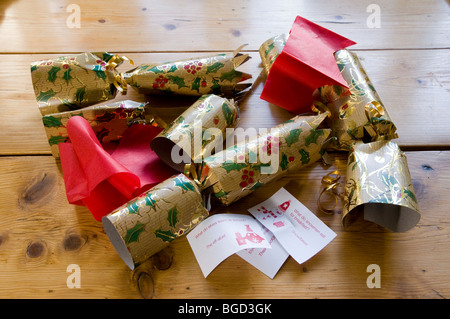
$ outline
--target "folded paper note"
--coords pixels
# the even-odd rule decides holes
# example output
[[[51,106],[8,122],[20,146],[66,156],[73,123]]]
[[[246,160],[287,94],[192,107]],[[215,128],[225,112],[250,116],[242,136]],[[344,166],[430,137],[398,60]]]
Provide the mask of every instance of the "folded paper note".
[[[285,189],[282,188],[269,199],[249,209],[249,212],[268,229],[272,232],[282,247],[300,264],[306,261],[315,255],[333,240],[337,235],[329,228],[314,214]]]
[[[150,140],[160,132],[162,128],[149,125],[136,124],[128,128],[124,133],[119,145],[110,153],[101,145],[91,126],[87,120],[79,116],[73,116],[68,120],[66,128],[71,142],[59,143],[59,151],[67,198],[70,204],[86,206],[97,220],[141,193],[147,189],[164,180],[176,172],[164,163],[150,148]]]
[[[204,157],[208,157],[216,151],[223,149],[223,145],[226,138],[227,128],[234,128],[237,124],[239,118],[239,114],[237,105],[234,101],[212,94],[201,97],[151,141],[151,147],[164,162],[180,172],[183,172],[186,164],[197,163],[201,163]]]
[[[248,210],[255,218],[247,215],[235,214],[217,214],[206,219],[186,236],[205,277],[225,259],[235,253],[272,279],[290,255],[300,264],[306,261],[318,253],[336,237],[335,233],[293,196],[282,187],[273,196]]]
[[[200,166],[198,177],[203,189],[208,189],[221,204],[228,205],[249,194],[258,188],[287,174],[317,161],[322,157],[324,145],[330,133],[329,129],[318,128],[328,114],[324,113],[317,116],[297,116],[263,133],[249,137],[248,142],[244,139],[232,146],[205,159]]]
[[[153,255],[169,245],[172,241],[186,234],[208,216],[209,212],[204,206],[201,193],[197,185],[183,174],[178,174],[167,179],[103,217],[102,221],[105,231],[119,255],[128,266],[132,269]]]
[[[314,91],[318,88],[325,85],[336,85],[348,87],[337,67],[333,53],[354,44],[354,42],[297,15],[285,45],[282,51],[276,58],[268,74],[264,88],[261,94],[261,98],[269,102],[286,109],[296,114],[311,112]]]
[[[42,115],[56,113],[78,109],[115,98],[118,92],[126,94],[128,86],[135,88],[141,93],[150,94],[176,94],[200,96],[206,94],[216,94],[234,96],[246,91],[252,85],[245,80],[251,79],[251,74],[235,70],[250,58],[248,54],[239,53],[242,46],[232,53],[221,54],[158,64],[143,64],[132,70],[122,73],[116,69],[126,60],[133,62],[124,56],[120,56],[105,52],[91,52],[69,55],[31,63],[31,76],[36,98]]]
[[[407,231],[416,225],[420,219],[420,214],[405,154],[400,149],[398,145],[392,141],[378,141],[366,144],[359,142],[353,146],[348,159],[342,220],[344,226],[348,225],[357,214],[363,214],[364,219],[382,226],[395,232]]]
[[[264,234],[265,233],[261,225],[255,219],[248,215],[234,214],[217,214],[206,219],[190,232],[187,236],[188,240],[205,278],[225,259],[233,254],[245,249],[270,248],[271,246]]]
[[[164,123],[158,118],[149,114],[145,108],[145,104],[127,100],[125,101],[115,102],[87,107],[79,110],[56,113],[44,115],[42,119],[52,153],[55,158],[59,158],[59,151],[58,144],[70,141],[66,127],[68,120],[73,116],[80,116],[88,121],[99,141],[104,147],[108,144],[113,147],[113,143],[118,143],[129,126],[139,123],[144,124],[152,124],[163,127]]]

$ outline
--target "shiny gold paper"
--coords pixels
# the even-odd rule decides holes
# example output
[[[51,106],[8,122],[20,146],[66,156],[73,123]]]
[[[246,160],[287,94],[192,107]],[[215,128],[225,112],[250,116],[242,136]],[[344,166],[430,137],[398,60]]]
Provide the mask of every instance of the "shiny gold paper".
[[[366,73],[356,54],[345,49],[335,52],[335,58],[338,66],[343,77],[349,85],[349,90],[340,86],[326,86],[319,88],[318,93],[319,97],[314,104],[313,108],[318,112],[329,111],[331,115],[327,120],[328,124],[336,138],[336,142],[329,145],[329,149],[345,150],[348,151],[353,144],[357,141],[371,142],[379,140],[390,140],[398,137],[396,133],[396,127],[392,121],[378,94]]]
[[[239,118],[239,114],[237,105],[234,101],[212,94],[201,97],[151,141],[151,147],[164,162],[180,172],[184,171],[185,165],[193,162],[200,163],[204,158],[209,156],[218,149],[222,150],[224,142],[226,138],[226,129],[236,127]]]
[[[87,120],[100,142],[100,143],[109,142],[117,142],[121,139],[124,132],[129,126],[137,123],[146,124],[151,124],[163,127],[164,122],[146,111],[145,104],[127,100],[124,101],[92,106],[77,110],[44,115],[42,118],[49,144],[51,148],[52,154],[55,158],[59,158],[59,151],[58,144],[68,142],[69,138],[66,126],[69,119],[73,116],[80,116]]]
[[[365,220],[371,221],[395,232],[402,232],[410,229],[416,225],[420,219],[419,209],[412,182],[405,154],[400,149],[398,145],[392,141],[377,141],[370,143],[357,142],[352,148],[348,160],[346,176],[344,202],[342,222],[346,225],[353,215],[362,213]]]
[[[299,169],[315,162],[322,157],[324,144],[330,134],[330,129],[320,129],[319,125],[326,119],[327,113],[315,116],[297,116],[286,122],[275,127],[267,132],[249,138],[249,142],[244,140],[232,146],[205,159],[202,164],[198,177],[201,187],[212,194],[222,205],[228,205],[249,194],[260,187],[284,176],[290,172]],[[269,162],[271,155],[277,156]],[[271,161],[277,159],[276,163]],[[270,166],[275,164],[277,167]]]
[[[164,248],[177,238],[184,235],[210,214],[204,206],[201,193],[197,185],[183,174],[178,174],[164,181],[102,218],[103,227],[111,242],[124,262],[133,270],[136,266]]]
[[[44,115],[79,109],[91,105],[104,101],[112,99],[116,96],[117,90],[126,90],[126,84],[121,83],[121,76],[115,68],[123,62],[125,58],[105,52],[90,52],[63,56],[56,58],[31,63],[31,72],[32,82],[41,114]]]
[[[282,51],[286,43],[287,39],[287,34],[282,34],[271,38],[266,41],[260,46],[259,51],[262,62],[266,75],[268,75],[273,64],[275,60]]]
[[[178,94],[198,96],[209,94],[225,95],[229,97],[237,95],[251,86],[251,83],[240,83],[252,78],[251,74],[238,71],[236,69],[250,58],[248,54],[243,54],[239,53],[242,46],[235,51],[235,52],[163,63],[161,64],[143,64],[134,69],[127,72],[123,75],[127,83],[131,86],[137,89],[139,93],[152,94],[160,93],[169,94]]]

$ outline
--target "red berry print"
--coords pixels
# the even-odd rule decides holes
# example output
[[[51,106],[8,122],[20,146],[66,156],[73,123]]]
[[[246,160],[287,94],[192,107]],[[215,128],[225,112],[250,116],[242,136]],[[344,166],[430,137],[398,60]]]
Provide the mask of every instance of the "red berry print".
[[[184,69],[189,73],[193,74],[193,75],[197,73],[202,67],[202,63],[197,60],[195,60],[188,63],[188,64],[184,66]]]
[[[254,177],[254,171],[245,169],[244,171],[243,169],[243,173],[241,177],[242,180],[240,184],[241,188],[242,188],[246,187],[254,182],[253,175]]]
[[[268,136],[266,140],[265,142],[264,140],[264,146],[262,147],[263,151],[266,151],[268,155],[271,155],[273,151],[274,154],[278,154],[278,151],[279,147],[281,144],[278,137],[273,137],[273,141],[271,136]]]
[[[159,75],[158,79],[157,77],[156,79],[152,86],[152,87],[156,89],[160,88],[164,88],[166,83],[168,82],[168,79],[163,76],[164,75]]]
[[[217,115],[214,119],[214,123],[216,126],[219,122],[219,119]]]

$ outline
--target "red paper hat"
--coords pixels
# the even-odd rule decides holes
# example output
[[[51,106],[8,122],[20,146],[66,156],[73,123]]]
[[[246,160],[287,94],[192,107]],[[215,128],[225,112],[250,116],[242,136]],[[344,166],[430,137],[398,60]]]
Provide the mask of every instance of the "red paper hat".
[[[86,206],[90,211],[96,220],[100,221],[102,217],[162,181],[176,173],[173,169],[163,162],[150,147],[150,141],[163,129],[148,125],[136,124],[128,128],[124,133],[120,143],[111,153],[107,152],[97,138],[92,128],[86,120],[79,116],[73,116],[68,120],[67,127],[70,143],[60,143],[59,147],[62,170],[65,184],[67,200],[72,204]]]
[[[269,102],[286,109],[296,114],[311,112],[311,106],[313,102],[313,94],[316,89],[325,85],[338,85],[348,88],[347,84],[340,72],[333,53],[356,43],[310,21],[299,16],[298,15],[289,33],[289,37],[283,50],[277,57],[270,70],[262,93],[261,98]]]

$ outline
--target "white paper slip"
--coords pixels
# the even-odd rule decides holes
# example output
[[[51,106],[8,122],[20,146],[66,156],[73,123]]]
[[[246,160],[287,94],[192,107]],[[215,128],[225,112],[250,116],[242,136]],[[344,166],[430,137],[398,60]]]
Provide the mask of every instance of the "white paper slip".
[[[323,222],[287,191],[283,187],[267,200],[249,209],[250,213],[267,228],[273,233],[283,248],[300,264],[304,262],[319,252],[336,237],[336,233],[326,226]]]
[[[251,216],[238,214],[217,214],[207,218],[203,221],[187,234],[187,238],[205,278],[209,275],[211,271],[225,259],[231,255],[243,249],[260,248],[271,248],[270,244],[265,236],[262,225]]]
[[[268,240],[271,245],[271,249],[263,248],[257,248],[247,249],[237,252],[236,254],[258,269],[270,278],[273,279],[276,274],[289,256],[288,252],[282,247],[276,238],[267,228],[263,227],[265,236]]]

